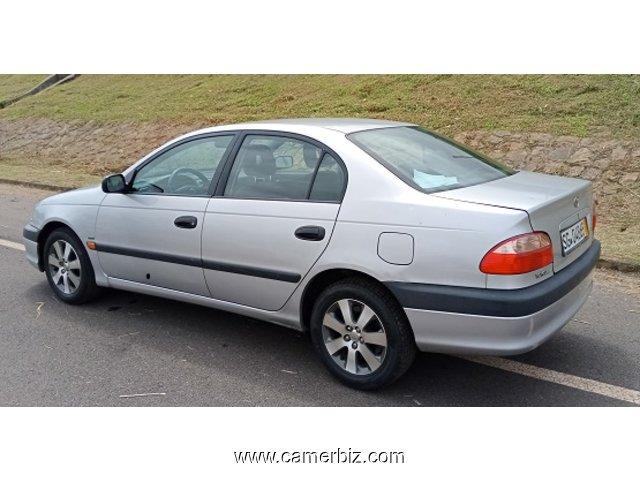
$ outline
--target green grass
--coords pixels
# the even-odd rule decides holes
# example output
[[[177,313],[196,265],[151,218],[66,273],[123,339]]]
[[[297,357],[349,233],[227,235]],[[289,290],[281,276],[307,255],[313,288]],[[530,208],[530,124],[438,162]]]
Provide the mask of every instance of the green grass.
[[[25,93],[46,78],[46,75],[0,75],[0,103],[4,101],[12,99],[24,93]]]
[[[0,111],[0,118],[40,117],[72,120],[162,122],[177,122],[191,124],[216,124],[269,118],[323,116],[352,116],[397,119],[416,122],[447,134],[472,130],[492,130],[529,131],[586,136],[599,133],[620,138],[640,137],[640,76],[628,75],[304,75],[83,75],[74,81],[20,102]],[[20,90],[33,81],[13,75],[0,75],[0,99],[3,91]]]

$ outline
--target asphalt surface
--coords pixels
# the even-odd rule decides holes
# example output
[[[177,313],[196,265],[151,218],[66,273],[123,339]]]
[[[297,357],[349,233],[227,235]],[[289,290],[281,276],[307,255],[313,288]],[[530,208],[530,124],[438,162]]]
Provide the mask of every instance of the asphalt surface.
[[[298,332],[219,311],[127,292],[110,291],[93,303],[77,307],[62,304],[51,292],[43,274],[27,265],[23,252],[0,245],[0,406],[634,406],[609,395],[597,394],[445,355],[419,354],[409,372],[392,387],[376,392],[359,392],[340,385],[328,374],[316,358],[308,338]],[[510,358],[526,366],[535,366],[640,392],[640,298],[637,280],[599,272],[591,298],[573,322],[536,351]],[[21,232],[37,199],[51,193],[0,184],[0,238],[21,243]],[[122,397],[150,393],[163,395]]]

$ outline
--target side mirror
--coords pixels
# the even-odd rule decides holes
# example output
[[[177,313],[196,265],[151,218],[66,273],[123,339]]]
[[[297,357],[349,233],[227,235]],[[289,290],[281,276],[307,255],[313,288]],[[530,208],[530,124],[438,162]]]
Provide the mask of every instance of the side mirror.
[[[102,184],[102,190],[106,193],[122,193],[126,192],[127,188],[126,182],[124,176],[121,174],[114,174],[108,176],[103,179]]]
[[[294,163],[293,158],[292,156],[279,156],[275,158],[276,169],[285,169],[292,168]]]

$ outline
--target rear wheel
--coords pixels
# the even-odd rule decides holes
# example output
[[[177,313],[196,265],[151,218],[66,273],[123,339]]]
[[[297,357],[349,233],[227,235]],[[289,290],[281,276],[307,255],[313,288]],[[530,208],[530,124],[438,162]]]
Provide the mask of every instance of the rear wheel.
[[[310,328],[311,337],[315,348],[328,370],[342,382],[352,387],[362,389],[374,389],[389,385],[400,377],[410,366],[414,358],[416,350],[414,338],[403,311],[391,294],[379,284],[365,279],[353,278],[335,283],[320,294],[313,309]]]
[[[100,291],[95,282],[95,275],[87,253],[77,236],[69,228],[60,228],[53,231],[47,239],[43,250],[45,271],[49,285],[57,296],[66,303],[75,304],[84,303],[96,297]]]

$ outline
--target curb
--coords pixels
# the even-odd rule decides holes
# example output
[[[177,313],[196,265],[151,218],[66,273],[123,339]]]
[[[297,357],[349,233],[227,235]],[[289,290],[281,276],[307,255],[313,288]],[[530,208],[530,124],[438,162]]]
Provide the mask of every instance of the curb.
[[[597,268],[618,271],[624,273],[636,273],[640,272],[640,264],[631,263],[605,258],[600,258],[597,264]],[[0,183],[15,185],[57,192],[62,192],[72,190],[79,187],[63,187],[26,181],[5,179],[0,178]]]
[[[624,273],[640,273],[640,264],[629,263],[605,258],[600,258],[597,265],[598,268],[617,271]]]
[[[21,186],[38,189],[51,191],[58,192],[62,192],[74,189],[79,187],[63,187],[26,181],[7,179],[0,178],[0,183]]]

